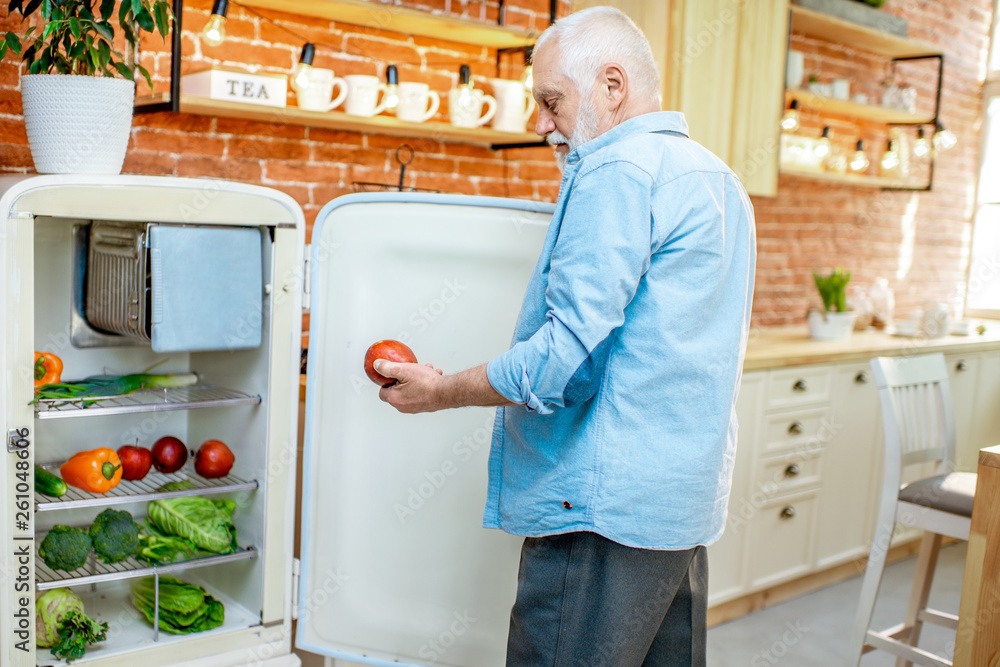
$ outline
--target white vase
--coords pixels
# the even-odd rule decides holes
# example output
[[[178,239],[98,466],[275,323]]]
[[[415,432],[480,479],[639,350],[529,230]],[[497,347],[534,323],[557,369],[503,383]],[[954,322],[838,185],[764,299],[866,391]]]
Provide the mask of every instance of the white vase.
[[[853,311],[843,312],[828,312],[812,309],[807,316],[807,323],[809,328],[810,338],[817,340],[832,341],[850,339],[857,313]]]
[[[21,76],[22,99],[26,129],[36,170],[40,173],[66,173],[117,174],[121,172],[130,134],[135,94],[135,81],[117,78],[50,74],[37,74]]]

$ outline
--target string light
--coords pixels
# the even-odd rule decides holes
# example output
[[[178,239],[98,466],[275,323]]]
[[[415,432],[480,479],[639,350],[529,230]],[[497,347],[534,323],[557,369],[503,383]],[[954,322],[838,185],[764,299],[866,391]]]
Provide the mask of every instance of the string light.
[[[300,88],[307,88],[310,82],[309,80],[308,71],[311,67],[314,61],[315,55],[315,45],[311,43],[305,43],[302,49],[298,65],[293,76],[294,83]]]
[[[533,48],[532,46],[527,46],[524,51],[524,61],[525,65],[521,77],[521,81],[525,88],[530,92],[533,87],[533,68],[532,64]]]
[[[221,45],[225,39],[226,34],[225,29],[226,18],[229,4],[229,0],[215,0],[213,7],[212,14],[208,22],[203,29],[201,34],[206,43],[214,47]]]
[[[798,110],[799,106],[798,100],[794,99],[791,102],[790,107],[785,113],[781,123],[782,130],[788,132],[794,132],[800,128],[800,119]]]
[[[933,142],[935,149],[939,152],[948,150],[954,147],[957,143],[957,138],[951,131],[946,129],[942,122],[939,119],[936,123],[936,132],[933,138]]]
[[[823,130],[821,138],[814,148],[813,151],[817,158],[822,159],[826,158],[830,153],[831,149],[830,136],[830,129],[827,125]]]
[[[914,145],[914,155],[919,158],[924,157],[930,153],[931,146],[930,142],[927,138],[924,128],[918,128],[918,138]]]
[[[881,161],[881,173],[884,175],[895,175],[896,170],[900,165],[900,161],[898,153],[892,140],[889,140]]]
[[[386,67],[386,81],[387,85],[385,93],[385,112],[390,113],[395,113],[399,103],[398,86],[399,80],[397,67],[391,64]]]
[[[864,150],[863,144],[863,140],[859,139],[856,144],[856,151],[849,165],[852,172],[861,174],[860,173],[865,173],[870,165],[870,162]]]

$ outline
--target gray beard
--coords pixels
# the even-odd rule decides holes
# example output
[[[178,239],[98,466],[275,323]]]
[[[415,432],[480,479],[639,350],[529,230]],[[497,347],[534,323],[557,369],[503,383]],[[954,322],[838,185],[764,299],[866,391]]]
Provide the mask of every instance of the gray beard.
[[[569,150],[564,154],[556,151],[555,154],[560,172],[564,172],[568,155],[584,144],[592,140],[598,136],[598,119],[595,107],[590,101],[581,101],[572,137],[566,137],[556,130],[548,135],[547,142],[551,145],[567,144]]]

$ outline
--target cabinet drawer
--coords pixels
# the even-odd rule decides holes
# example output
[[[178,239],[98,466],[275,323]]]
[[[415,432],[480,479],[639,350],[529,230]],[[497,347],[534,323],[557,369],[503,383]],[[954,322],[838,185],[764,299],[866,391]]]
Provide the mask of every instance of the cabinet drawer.
[[[831,370],[829,366],[807,366],[801,367],[771,371],[765,395],[765,410],[793,407],[811,403],[828,401],[830,396]]]
[[[751,589],[759,589],[807,573],[811,567],[813,530],[815,519],[817,495],[813,493],[799,494],[777,499],[762,507],[758,515],[751,521],[749,547],[749,577]]]
[[[792,452],[785,455],[763,459],[758,463],[754,488],[760,489],[770,495],[786,494],[812,487],[818,487],[820,483],[821,459],[817,452],[800,453]]]
[[[759,455],[763,456],[786,451],[795,451],[805,453],[814,453],[820,451],[830,439],[834,430],[830,421],[830,411],[828,407],[821,407],[811,409],[781,412],[766,416]]]

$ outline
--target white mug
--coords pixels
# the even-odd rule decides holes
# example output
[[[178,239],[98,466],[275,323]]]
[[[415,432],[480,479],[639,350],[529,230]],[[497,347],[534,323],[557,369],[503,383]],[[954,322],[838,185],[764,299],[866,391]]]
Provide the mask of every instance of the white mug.
[[[299,107],[306,110],[327,111],[334,109],[343,102],[347,94],[347,84],[343,78],[335,77],[333,70],[309,66],[305,66],[302,71],[292,77],[292,86],[295,91]],[[339,87],[340,91],[334,100],[333,93],[335,87]]]
[[[449,91],[449,115],[451,124],[460,127],[472,128],[481,127],[491,120],[496,112],[496,99],[480,90],[466,86],[460,86]],[[484,102],[488,107],[484,114],[482,110]]]
[[[370,75],[348,75],[344,77],[347,84],[347,94],[345,108],[346,113],[355,116],[371,117],[380,113],[385,109],[386,101],[386,86],[378,77]],[[382,95],[381,102],[377,102],[381,91]]]
[[[494,129],[507,132],[524,133],[526,125],[535,107],[535,103],[530,93],[519,80],[491,79],[496,100],[496,111],[492,125]]]
[[[440,98],[437,92],[430,90],[429,84],[417,82],[403,82],[398,84],[397,89],[399,101],[396,110],[397,118],[404,121],[420,123],[427,121],[437,112],[440,104]]]

